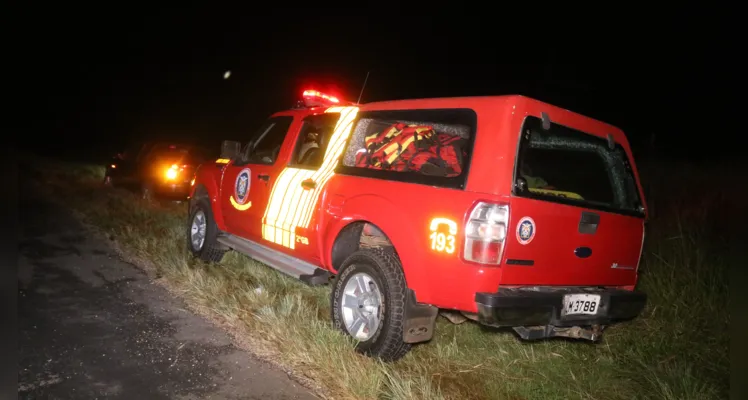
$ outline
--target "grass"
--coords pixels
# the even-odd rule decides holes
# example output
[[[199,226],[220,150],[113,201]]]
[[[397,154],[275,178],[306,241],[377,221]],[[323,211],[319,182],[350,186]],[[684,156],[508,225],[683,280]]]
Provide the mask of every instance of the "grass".
[[[148,205],[130,192],[101,187],[102,168],[47,162],[36,161],[23,168],[39,190],[46,190],[115,240],[125,253],[151,267],[161,279],[193,307],[229,329],[259,353],[291,369],[298,377],[318,385],[324,397],[354,399],[707,399],[726,398],[729,387],[728,253],[726,232],[720,230],[738,204],[728,192],[732,186],[719,183],[726,176],[709,167],[685,169],[681,166],[658,165],[642,166],[653,217],[648,230],[640,286],[651,298],[641,318],[608,328],[601,344],[555,340],[530,343],[521,342],[511,333],[486,330],[471,322],[455,326],[440,317],[433,342],[417,346],[401,362],[386,364],[355,354],[352,341],[330,327],[328,288],[311,288],[236,253],[229,253],[220,265],[202,263],[191,259],[186,249],[186,205]]]

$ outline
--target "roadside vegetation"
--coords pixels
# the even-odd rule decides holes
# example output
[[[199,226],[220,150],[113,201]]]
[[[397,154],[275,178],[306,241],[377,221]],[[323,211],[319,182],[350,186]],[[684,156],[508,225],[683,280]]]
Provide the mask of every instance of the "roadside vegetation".
[[[745,194],[738,196],[723,167],[688,167],[678,164],[640,165],[653,216],[647,234],[639,287],[649,294],[649,304],[640,319],[608,328],[601,344],[559,340],[525,343],[509,331],[487,330],[471,322],[455,325],[440,317],[433,342],[415,347],[402,361],[389,365],[355,354],[352,341],[331,328],[329,314],[329,288],[311,288],[236,253],[228,253],[222,264],[207,264],[190,259],[186,246],[186,204],[148,204],[127,190],[102,187],[103,168],[25,158],[28,164],[19,168],[42,193],[76,211],[80,217],[103,232],[132,261],[146,269],[185,300],[188,305],[222,325],[260,355],[281,364],[332,398],[359,399],[714,399],[727,397],[729,378],[728,266],[730,261],[728,220]]]

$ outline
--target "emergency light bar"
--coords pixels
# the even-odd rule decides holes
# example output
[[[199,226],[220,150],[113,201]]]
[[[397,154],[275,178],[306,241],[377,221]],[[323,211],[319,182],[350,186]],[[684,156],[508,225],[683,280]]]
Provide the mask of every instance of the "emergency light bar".
[[[303,97],[306,98],[315,98],[329,101],[329,102],[337,104],[339,101],[336,97],[330,96],[314,90],[305,90],[303,93]]]
[[[303,107],[317,107],[337,105],[340,104],[340,100],[336,97],[314,90],[305,90],[302,95],[302,99],[300,102]]]

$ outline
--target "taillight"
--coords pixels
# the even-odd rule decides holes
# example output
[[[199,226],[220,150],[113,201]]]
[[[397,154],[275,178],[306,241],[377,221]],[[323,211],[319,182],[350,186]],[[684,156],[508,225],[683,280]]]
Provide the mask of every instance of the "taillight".
[[[184,171],[184,166],[180,167],[176,164],[172,164],[165,172],[165,178],[168,180],[173,180],[177,178],[180,172]]]
[[[464,260],[485,264],[498,265],[501,261],[507,230],[509,215],[509,206],[505,204],[499,204],[480,202],[475,205],[470,214],[470,218],[467,222],[465,232],[465,245],[463,255]]]

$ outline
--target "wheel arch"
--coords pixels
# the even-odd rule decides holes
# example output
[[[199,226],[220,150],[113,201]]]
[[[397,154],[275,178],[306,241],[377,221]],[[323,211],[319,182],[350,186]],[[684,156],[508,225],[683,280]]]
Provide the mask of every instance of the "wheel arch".
[[[412,240],[415,234],[414,229],[407,227],[407,216],[390,215],[385,218],[378,218],[374,215],[369,215],[365,217],[361,215],[357,218],[344,218],[332,224],[328,227],[323,248],[323,264],[335,275],[343,261],[352,253],[363,247],[391,247],[400,262],[407,286],[415,291],[417,298],[428,291],[428,281],[421,276],[424,272],[420,261],[419,250],[412,250]],[[379,209],[392,210],[392,207]]]
[[[344,226],[339,230],[332,243],[329,253],[329,265],[332,271],[336,273],[346,258],[363,247],[392,247],[394,251],[394,246],[388,236],[375,224],[369,221],[363,220],[353,221]],[[371,242],[376,240],[376,244]]]
[[[216,224],[221,231],[225,230],[225,226],[221,208],[218,206],[219,190],[218,184],[213,177],[206,172],[199,170],[195,179],[195,184],[190,197],[190,212],[196,202],[205,199],[208,201]]]
[[[437,307],[427,304],[419,303],[416,297],[416,292],[408,282],[408,271],[390,237],[377,225],[369,220],[362,220],[350,221],[339,230],[330,248],[329,256],[331,271],[335,274],[349,256],[364,248],[381,250],[391,248],[391,254],[397,260],[405,282],[405,294],[403,316],[403,325],[402,340],[406,343],[418,343],[428,341],[432,339],[435,327],[435,321],[439,311]],[[420,270],[409,269],[417,274]],[[419,277],[412,277],[417,283]]]

